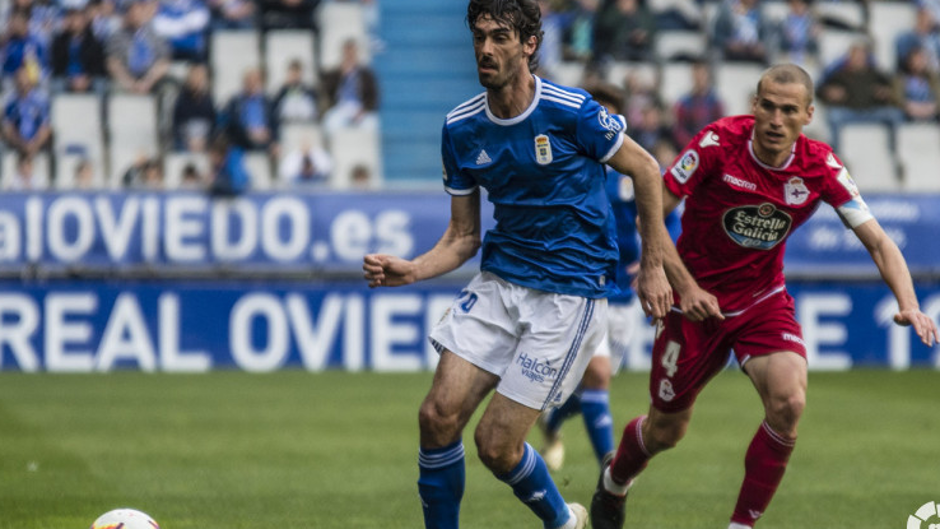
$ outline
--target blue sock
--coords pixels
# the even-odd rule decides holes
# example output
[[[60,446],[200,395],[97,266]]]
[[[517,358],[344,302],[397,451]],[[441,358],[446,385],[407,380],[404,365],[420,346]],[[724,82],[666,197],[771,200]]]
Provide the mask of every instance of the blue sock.
[[[584,390],[581,396],[581,410],[588,435],[599,463],[606,454],[614,450],[613,422],[609,406],[609,392],[605,390]]]
[[[569,517],[569,510],[557,487],[550,476],[543,458],[526,442],[523,458],[513,470],[506,474],[497,477],[511,486],[516,496],[526,504],[542,521],[546,529],[553,529],[561,526],[567,522]]]
[[[580,412],[581,408],[580,399],[578,393],[574,393],[559,407],[551,409],[546,423],[547,429],[551,432],[556,432],[560,429],[563,422],[572,416]]]
[[[464,449],[461,439],[443,448],[426,449],[422,448],[419,452],[419,464],[420,476],[418,482],[419,493],[422,504],[426,529],[458,529],[460,503],[464,490],[465,476]]]

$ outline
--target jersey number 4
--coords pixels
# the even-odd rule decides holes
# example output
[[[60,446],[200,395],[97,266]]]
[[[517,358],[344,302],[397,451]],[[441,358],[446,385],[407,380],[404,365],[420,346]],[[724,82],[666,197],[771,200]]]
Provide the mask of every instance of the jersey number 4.
[[[678,370],[678,361],[681,347],[680,344],[674,341],[668,341],[666,348],[661,360],[662,367],[665,368],[666,376],[672,378]]]

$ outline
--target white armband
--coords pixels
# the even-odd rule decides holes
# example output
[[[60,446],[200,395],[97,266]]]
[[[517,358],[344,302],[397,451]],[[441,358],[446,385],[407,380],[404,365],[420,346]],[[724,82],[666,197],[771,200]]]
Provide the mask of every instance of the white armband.
[[[853,229],[874,218],[865,202],[860,195],[856,194],[852,199],[837,208],[836,211],[843,223],[848,227]]]

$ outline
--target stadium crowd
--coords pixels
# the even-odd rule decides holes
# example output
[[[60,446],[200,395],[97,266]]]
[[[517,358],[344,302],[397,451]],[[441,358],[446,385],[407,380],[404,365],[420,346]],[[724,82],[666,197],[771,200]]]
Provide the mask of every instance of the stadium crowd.
[[[379,83],[370,65],[374,54],[381,60],[377,0],[7,0],[1,3],[0,71],[3,105],[2,189],[82,188],[211,189],[228,194],[248,187],[267,188],[375,187],[379,184],[372,174],[379,163],[337,163],[338,136],[351,129],[365,129],[378,138]],[[896,148],[898,128],[908,123],[929,124],[940,139],[940,0],[861,2],[838,0],[541,0],[545,33],[539,74],[564,84],[583,85],[609,80],[624,89],[630,135],[666,165],[702,126],[723,115],[745,112],[721,85],[746,85],[766,66],[785,59],[803,65],[815,76],[818,87],[815,123],[806,133],[828,141],[849,158],[853,139],[839,134],[848,125],[871,122],[883,128],[886,146]],[[239,49],[212,51],[215,33],[256,30],[263,36],[308,32],[310,45],[301,54],[282,57],[230,74],[224,84],[217,60]],[[324,46],[320,29],[346,24],[325,17],[331,4],[354,6],[362,23],[361,35],[346,35],[338,46]],[[101,141],[83,139],[72,108],[81,108],[76,118],[100,123]],[[119,124],[130,119],[128,126],[154,130],[153,139],[134,143]],[[895,179],[886,175],[883,189],[901,189],[910,172],[900,168]],[[92,94],[98,104],[66,105],[80,94]],[[61,116],[54,111],[56,98],[61,98]],[[903,7],[876,13],[877,6]]]

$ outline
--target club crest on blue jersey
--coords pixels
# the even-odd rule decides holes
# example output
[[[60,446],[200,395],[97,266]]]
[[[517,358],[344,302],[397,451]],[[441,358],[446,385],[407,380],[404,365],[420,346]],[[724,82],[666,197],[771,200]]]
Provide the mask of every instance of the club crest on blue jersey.
[[[535,143],[535,147],[536,159],[539,164],[544,165],[551,163],[553,159],[550,141],[548,135],[542,134],[535,137],[534,141]]]
[[[617,118],[610,115],[604,107],[601,107],[598,113],[598,119],[601,126],[606,129],[612,132],[621,132],[624,128],[621,123]]]
[[[809,197],[810,193],[808,189],[801,178],[797,177],[792,177],[788,182],[784,184],[784,196],[785,200],[788,205],[799,205],[804,203]]]

